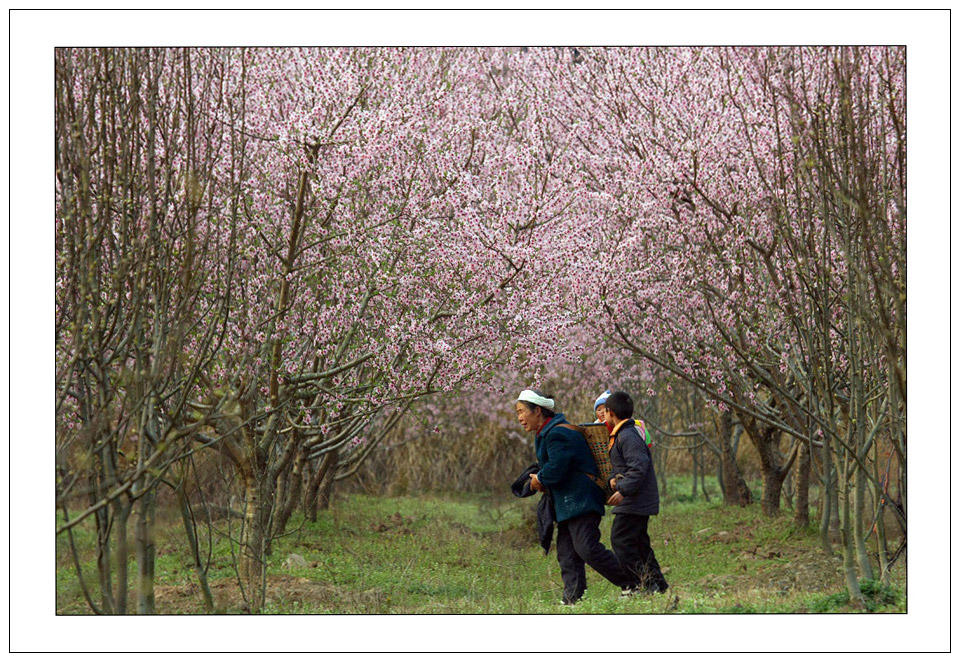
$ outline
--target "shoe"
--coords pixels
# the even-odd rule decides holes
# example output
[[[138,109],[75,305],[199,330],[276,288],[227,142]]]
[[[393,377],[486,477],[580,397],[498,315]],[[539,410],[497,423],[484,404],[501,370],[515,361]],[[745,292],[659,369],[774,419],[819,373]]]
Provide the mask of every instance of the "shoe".
[[[577,598],[572,598],[565,596],[562,599],[560,605],[565,606],[571,606],[576,604],[580,602],[585,596],[585,591]]]

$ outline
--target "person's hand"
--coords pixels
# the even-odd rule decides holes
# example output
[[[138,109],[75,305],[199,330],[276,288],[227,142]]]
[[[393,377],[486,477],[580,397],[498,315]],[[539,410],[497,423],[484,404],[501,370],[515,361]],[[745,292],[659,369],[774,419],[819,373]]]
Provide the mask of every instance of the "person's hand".
[[[607,505],[616,506],[623,502],[624,497],[618,490],[607,500]]]
[[[536,474],[529,474],[530,478],[530,485],[532,490],[538,491],[542,491],[542,485],[538,479]]]
[[[610,486],[611,489],[616,490],[616,478],[614,477],[615,478],[611,478],[609,482]]]

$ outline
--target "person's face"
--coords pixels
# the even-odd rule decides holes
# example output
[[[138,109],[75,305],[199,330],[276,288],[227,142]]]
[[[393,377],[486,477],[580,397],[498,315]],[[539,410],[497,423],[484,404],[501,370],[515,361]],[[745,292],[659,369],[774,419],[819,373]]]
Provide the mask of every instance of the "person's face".
[[[613,424],[615,423],[614,416],[612,411],[604,407],[603,409],[604,413],[604,418],[600,419],[608,423]]]
[[[521,402],[516,402],[516,410],[519,423],[527,432],[536,432],[542,423],[539,414],[539,410],[535,413],[529,409]]]
[[[605,414],[606,410],[605,405],[602,404],[597,406],[596,411],[596,416],[598,421],[605,422]]]

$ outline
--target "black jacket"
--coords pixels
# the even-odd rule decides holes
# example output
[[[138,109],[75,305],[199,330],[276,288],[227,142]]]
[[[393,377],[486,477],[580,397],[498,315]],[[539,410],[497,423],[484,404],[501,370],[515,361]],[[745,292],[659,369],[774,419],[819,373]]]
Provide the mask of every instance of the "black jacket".
[[[610,457],[613,470],[611,477],[622,475],[617,481],[617,489],[624,497],[623,502],[612,510],[614,514],[656,515],[659,511],[659,497],[657,480],[655,475],[651,453],[633,420],[626,420],[617,432],[616,440],[610,450]]]
[[[538,540],[546,555],[548,553],[552,542],[555,517],[554,506],[548,490],[543,495],[538,504],[537,515]],[[539,463],[535,463],[527,468],[514,482],[511,487],[512,493],[516,496],[522,498],[532,496],[537,493],[530,485],[530,474],[537,474],[540,469]]]

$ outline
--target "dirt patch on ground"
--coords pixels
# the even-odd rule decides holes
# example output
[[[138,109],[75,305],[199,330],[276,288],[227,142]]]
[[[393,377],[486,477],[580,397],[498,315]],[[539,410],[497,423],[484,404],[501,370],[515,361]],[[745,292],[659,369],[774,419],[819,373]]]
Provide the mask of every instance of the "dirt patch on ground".
[[[295,613],[364,612],[376,613],[386,605],[386,596],[379,590],[356,592],[347,591],[328,584],[301,577],[283,574],[271,574],[268,581],[266,612]],[[157,612],[163,614],[203,614],[203,599],[198,585],[192,584],[155,586]],[[235,579],[219,579],[211,582],[210,586],[214,601],[214,613],[250,613],[249,607]]]
[[[730,553],[736,555],[736,571],[731,574],[708,574],[697,580],[694,585],[705,591],[718,590],[751,591],[780,596],[840,591],[844,582],[839,561],[828,557],[820,550],[803,549],[788,543],[776,544],[750,544],[740,551],[731,548]],[[736,538],[732,533],[720,532],[712,537],[714,542],[731,542]]]

